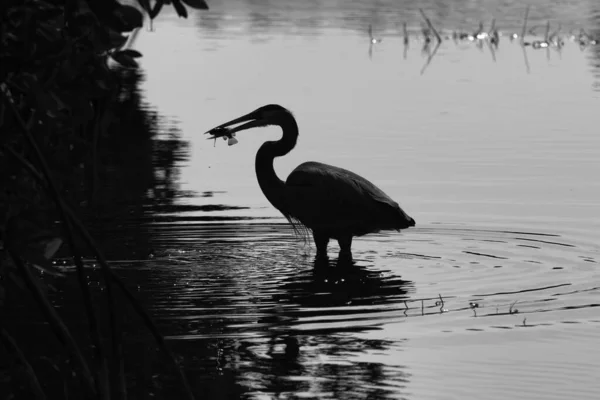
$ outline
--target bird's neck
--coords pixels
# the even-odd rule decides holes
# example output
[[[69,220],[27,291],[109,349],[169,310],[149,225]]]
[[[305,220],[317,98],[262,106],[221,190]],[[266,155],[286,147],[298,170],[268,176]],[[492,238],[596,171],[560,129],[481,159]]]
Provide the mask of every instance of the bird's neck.
[[[264,143],[257,152],[255,165],[257,178],[262,191],[269,201],[277,208],[281,210],[284,205],[285,183],[279,179],[274,170],[274,159],[290,152],[296,145],[298,134],[298,127],[296,122],[292,115],[291,115],[279,124],[283,131],[283,135],[281,139],[277,141],[269,141]]]

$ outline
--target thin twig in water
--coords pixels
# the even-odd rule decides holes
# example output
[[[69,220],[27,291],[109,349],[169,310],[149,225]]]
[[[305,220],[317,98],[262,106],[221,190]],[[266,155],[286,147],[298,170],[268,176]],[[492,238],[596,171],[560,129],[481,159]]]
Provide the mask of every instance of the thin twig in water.
[[[418,9],[426,22],[429,28],[434,34],[435,35],[438,42],[438,43],[442,43],[442,40],[439,34],[429,19],[421,8]]]
[[[444,309],[444,302],[442,297],[441,294],[438,294],[440,300],[439,303],[440,307],[440,311],[442,314],[445,310]]]
[[[476,308],[480,307],[479,306],[479,304],[475,302],[470,302],[469,305],[472,310],[474,313],[474,317],[477,317]]]
[[[513,308],[516,304],[519,301],[517,300],[516,300],[510,305],[509,310],[509,314],[513,314],[518,313],[518,310],[517,309],[513,309]]]

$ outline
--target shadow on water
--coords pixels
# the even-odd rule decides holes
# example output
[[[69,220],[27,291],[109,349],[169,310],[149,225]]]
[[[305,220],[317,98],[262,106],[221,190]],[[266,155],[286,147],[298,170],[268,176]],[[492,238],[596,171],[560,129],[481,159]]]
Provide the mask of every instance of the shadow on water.
[[[374,306],[382,304],[398,302],[407,298],[412,282],[406,281],[394,276],[391,271],[371,270],[372,265],[357,263],[340,262],[336,260],[327,261],[315,260],[313,268],[307,269],[285,279],[281,288],[282,296],[276,299],[290,303],[296,303],[304,307],[314,307],[324,309],[329,307],[358,306]]]
[[[335,259],[326,266],[301,250],[287,227],[266,239],[261,234],[270,230],[257,225],[237,228],[246,235],[246,241],[220,240],[207,236],[199,243],[183,246],[178,242],[164,242],[152,259],[114,263],[115,271],[150,311],[178,357],[188,376],[196,393],[202,393],[209,398],[259,398],[263,395],[339,399],[398,398],[410,377],[405,367],[370,361],[370,355],[403,347],[403,339],[386,340],[355,337],[356,333],[377,329],[384,323],[400,319],[394,305],[408,298],[414,284],[398,277],[392,270],[373,269],[373,263],[361,261],[340,268]],[[127,304],[123,304],[122,312],[127,352],[127,372],[133,382],[131,393],[136,398],[171,398],[180,386],[168,364]],[[74,281],[59,280],[54,283],[58,290],[54,300],[67,319],[85,329],[85,322],[75,322],[79,309]],[[100,271],[94,268],[89,271],[90,286],[100,302],[103,291],[100,285]]]

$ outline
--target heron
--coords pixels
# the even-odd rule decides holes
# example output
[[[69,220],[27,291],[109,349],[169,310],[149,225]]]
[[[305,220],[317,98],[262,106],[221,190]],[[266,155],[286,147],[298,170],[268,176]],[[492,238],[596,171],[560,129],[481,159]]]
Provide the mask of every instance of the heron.
[[[258,127],[277,126],[281,128],[282,134],[280,140],[264,142],[257,152],[255,160],[255,171],[260,188],[267,199],[288,220],[295,230],[308,228],[312,233],[317,252],[316,259],[327,259],[327,247],[330,239],[337,240],[340,248],[339,259],[352,260],[351,246],[353,238],[385,230],[400,230],[415,226],[415,220],[402,210],[400,206],[380,189],[368,180],[348,170],[314,161],[304,162],[291,172],[285,182],[278,178],[274,169],[274,159],[288,154],[296,145],[299,133],[297,122],[292,113],[281,105],[270,104],[261,107],[249,113],[222,124],[205,133],[212,134],[210,138],[227,137],[231,139],[236,132]]]

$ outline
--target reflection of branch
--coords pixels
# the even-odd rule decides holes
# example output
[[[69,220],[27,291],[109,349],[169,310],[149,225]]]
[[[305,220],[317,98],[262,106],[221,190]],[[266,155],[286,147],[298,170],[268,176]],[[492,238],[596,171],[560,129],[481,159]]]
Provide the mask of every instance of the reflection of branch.
[[[524,45],[521,45],[521,46],[523,53],[526,69],[526,70],[529,75],[530,72],[530,68],[527,55],[526,48]]]
[[[525,12],[522,30],[520,41],[521,45],[525,44],[524,43],[524,39],[526,32],[527,23],[530,6],[528,4],[525,11]]]
[[[487,42],[492,58],[494,62],[496,62],[496,58],[495,53],[494,46],[491,41],[489,41]]]
[[[440,46],[440,43],[437,43],[436,46],[433,51],[429,56],[426,62],[421,71],[421,75],[423,75],[425,71],[431,62]]]
[[[403,56],[405,60],[407,57],[407,53],[409,46],[409,34],[407,30],[407,26],[406,22],[403,22],[403,28],[404,40],[403,38],[404,47]]]
[[[426,22],[428,26],[433,32],[436,37],[438,44],[442,42],[442,40],[439,34],[429,19],[425,14],[423,10],[420,8],[419,10],[421,14]]]

